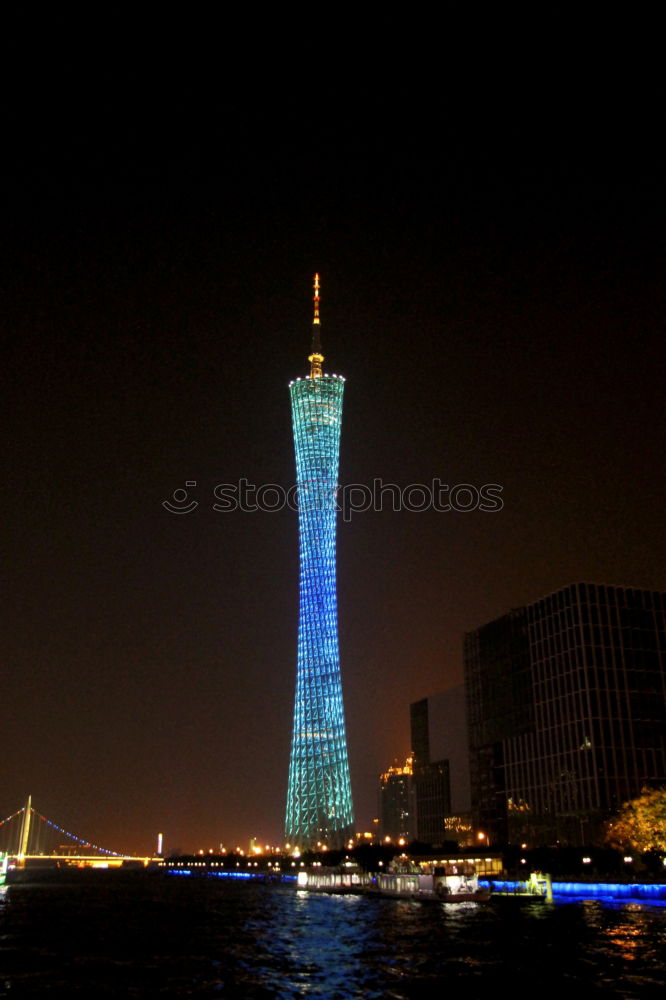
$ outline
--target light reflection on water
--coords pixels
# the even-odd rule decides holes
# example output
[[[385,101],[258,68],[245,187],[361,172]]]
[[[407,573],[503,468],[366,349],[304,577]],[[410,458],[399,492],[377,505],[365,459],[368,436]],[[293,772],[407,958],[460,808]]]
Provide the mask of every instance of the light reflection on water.
[[[70,995],[119,996],[220,996],[262,998],[393,998],[403,1000],[443,993],[470,998],[563,993],[622,998],[661,996],[666,965],[663,944],[666,910],[639,904],[608,907],[598,902],[548,905],[539,902],[496,899],[487,905],[426,904],[377,898],[315,895],[288,888],[222,884],[216,880],[181,880],[111,875],[104,879],[66,885],[11,886],[0,894],[0,996],[36,996],[59,987]]]

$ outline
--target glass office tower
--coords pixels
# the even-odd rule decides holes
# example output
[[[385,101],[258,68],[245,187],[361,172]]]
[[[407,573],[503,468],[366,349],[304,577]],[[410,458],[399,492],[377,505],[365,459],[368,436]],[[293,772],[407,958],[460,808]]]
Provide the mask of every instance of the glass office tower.
[[[666,595],[662,592],[578,582],[467,634],[465,638],[465,672],[468,704],[472,798],[475,822],[497,843],[507,840],[514,843],[587,845],[603,839],[605,821],[626,801],[639,795],[643,787],[662,786],[666,778]]]

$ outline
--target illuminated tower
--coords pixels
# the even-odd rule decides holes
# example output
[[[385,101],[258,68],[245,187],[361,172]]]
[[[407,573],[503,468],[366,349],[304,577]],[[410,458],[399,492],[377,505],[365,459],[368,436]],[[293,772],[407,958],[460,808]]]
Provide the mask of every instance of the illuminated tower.
[[[319,276],[315,274],[313,336],[309,375],[290,383],[298,494],[300,575],[297,675],[285,829],[286,842],[301,848],[323,843],[330,847],[341,847],[353,830],[353,816],[338,647],[336,577],[336,498],[344,380],[341,376],[324,374],[320,340]]]

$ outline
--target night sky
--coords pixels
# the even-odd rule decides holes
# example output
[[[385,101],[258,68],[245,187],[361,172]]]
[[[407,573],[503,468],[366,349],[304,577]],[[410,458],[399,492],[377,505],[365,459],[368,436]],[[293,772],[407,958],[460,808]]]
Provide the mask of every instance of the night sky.
[[[293,484],[294,468],[288,381],[308,371],[313,271],[321,272],[324,370],[346,375],[340,483],[500,484],[504,506],[500,512],[365,512],[338,526],[338,583],[342,673],[357,827],[367,829],[376,813],[377,774],[409,751],[409,703],[462,682],[462,634],[576,580],[666,589],[664,565],[663,97],[648,79],[608,65],[573,81],[562,65],[543,75],[470,83],[471,75],[399,74],[389,61],[371,73],[321,74],[316,87],[266,71],[262,81],[167,59],[145,70],[101,61],[85,76],[65,62],[46,78],[13,77],[3,89],[0,266],[6,435],[3,533],[2,818],[32,796],[37,809],[62,825],[117,851],[150,852],[161,830],[168,850],[280,841],[283,827],[296,662],[298,550],[296,513],[215,512],[213,490],[219,483]],[[196,511],[174,516],[161,506],[188,480]]]

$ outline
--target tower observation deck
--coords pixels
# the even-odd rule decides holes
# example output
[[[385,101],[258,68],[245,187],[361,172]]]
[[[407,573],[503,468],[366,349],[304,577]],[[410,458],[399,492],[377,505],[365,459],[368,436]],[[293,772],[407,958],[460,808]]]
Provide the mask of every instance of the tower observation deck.
[[[336,497],[338,482],[339,451],[344,385],[343,376],[324,374],[320,340],[319,297],[319,276],[315,274],[313,336],[309,375],[290,382],[290,390],[298,491],[300,576],[297,674],[285,828],[286,842],[302,849],[325,843],[329,848],[341,847],[353,832],[353,812],[342,693],[337,626],[336,559]]]

